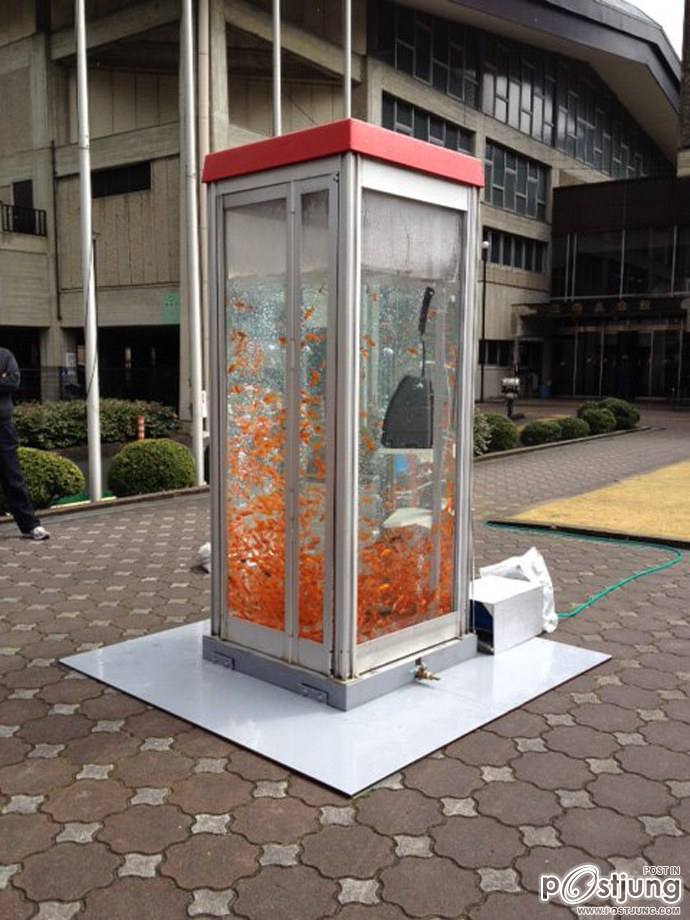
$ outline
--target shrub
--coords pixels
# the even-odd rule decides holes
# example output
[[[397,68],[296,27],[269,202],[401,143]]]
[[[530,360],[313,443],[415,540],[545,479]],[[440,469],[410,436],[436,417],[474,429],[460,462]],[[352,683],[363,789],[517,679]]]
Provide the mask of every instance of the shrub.
[[[597,407],[585,410],[582,414],[581,418],[588,423],[592,434],[594,435],[616,430],[616,420],[614,415],[609,409]]]
[[[567,417],[562,419],[558,420],[561,434],[560,436],[561,440],[570,440],[585,437],[590,434],[590,426],[584,419]]]
[[[486,415],[490,431],[490,439],[488,447],[488,452],[494,452],[508,450],[513,448],[517,445],[518,439],[518,430],[516,425],[509,419],[503,415],[491,413]]]
[[[599,405],[600,408],[608,409],[614,416],[616,420],[616,428],[622,430],[629,430],[635,428],[640,418],[640,413],[637,407],[626,401],[615,397],[610,397],[603,400]]]
[[[48,507],[51,503],[60,498],[77,494],[85,490],[85,482],[83,474],[73,462],[61,456],[32,448],[20,447],[18,451],[19,460],[26,483],[29,496],[34,507],[39,509]],[[0,510],[6,510],[2,496],[0,491]]]
[[[125,446],[115,455],[110,471],[108,482],[109,488],[118,497],[179,489],[193,486],[195,482],[195,469],[192,454],[185,446],[169,439],[152,439],[133,442]]]
[[[553,442],[560,440],[561,434],[561,430],[559,422],[554,420],[536,420],[525,425],[520,434],[520,440],[523,445],[530,446]]]
[[[489,422],[487,416],[479,410],[475,410],[473,423],[474,445],[474,456],[479,456],[485,454],[488,450],[491,437],[491,432]]]
[[[62,402],[24,403],[16,407],[13,419],[20,441],[23,445],[49,450],[82,445],[87,443],[87,427],[86,404],[82,399]],[[153,438],[163,437],[178,427],[177,417],[173,409],[158,403],[138,400],[132,401],[113,399],[105,399],[100,402],[101,414],[101,441],[106,442],[132,441],[137,435],[137,416],[144,415],[147,435]]]
[[[578,407],[577,412],[577,418],[583,418],[583,414],[588,412],[591,410],[597,410],[601,408],[600,402],[595,401],[588,401],[583,403]]]

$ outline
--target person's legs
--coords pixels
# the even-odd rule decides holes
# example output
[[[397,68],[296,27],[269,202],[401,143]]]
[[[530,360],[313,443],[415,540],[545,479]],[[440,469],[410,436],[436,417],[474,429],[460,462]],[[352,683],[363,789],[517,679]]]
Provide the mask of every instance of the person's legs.
[[[0,483],[8,509],[23,534],[28,534],[37,527],[41,525],[32,508],[19,462],[17,451],[17,436],[11,421],[0,420]]]

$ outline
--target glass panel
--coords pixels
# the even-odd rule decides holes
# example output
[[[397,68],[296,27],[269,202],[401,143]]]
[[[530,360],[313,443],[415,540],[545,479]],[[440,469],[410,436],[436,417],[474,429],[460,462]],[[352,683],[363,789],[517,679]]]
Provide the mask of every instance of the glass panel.
[[[602,355],[601,332],[598,328],[594,330],[580,330],[577,339],[577,363],[575,389],[576,395],[599,396],[599,391]]]
[[[651,396],[670,398],[674,395],[677,388],[678,372],[678,364],[680,349],[680,337],[677,329],[656,329],[653,334],[652,371]]]
[[[575,296],[591,296],[618,295],[620,283],[622,231],[604,232],[578,235],[575,272]]]
[[[623,294],[660,294],[670,292],[673,254],[673,228],[649,228],[636,230],[627,230],[625,241],[624,281]]]
[[[286,203],[284,199],[250,204],[226,212],[226,301],[225,305],[227,396],[227,455],[228,607],[230,615],[275,629],[283,629],[285,600],[285,382],[286,308]]]
[[[674,291],[683,292],[690,291],[690,227],[686,226],[678,226],[677,231],[676,262],[674,285]]]
[[[455,468],[459,301],[458,296],[462,217],[458,212],[365,190],[363,198],[363,235],[360,355],[358,561],[358,642],[362,642],[453,611]]]
[[[327,342],[329,287],[329,225],[328,190],[302,195],[302,215],[300,265],[300,347],[299,376],[300,416],[298,479],[299,487],[299,569],[298,590],[299,636],[319,642],[323,641],[324,569],[327,517],[326,494],[326,421]]]

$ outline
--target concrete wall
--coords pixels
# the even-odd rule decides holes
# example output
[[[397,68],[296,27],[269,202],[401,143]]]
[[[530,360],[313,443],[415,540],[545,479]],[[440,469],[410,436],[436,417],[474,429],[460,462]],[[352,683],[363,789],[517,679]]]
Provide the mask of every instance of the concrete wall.
[[[0,324],[5,325],[30,326],[44,327],[50,325],[50,300],[48,276],[48,257],[47,240],[43,238],[11,233],[0,232]]]
[[[0,73],[0,105],[2,113],[0,121],[2,128],[0,132],[0,157],[32,149],[31,95],[29,67],[21,67],[7,73]]]
[[[299,130],[343,117],[342,92],[339,86],[307,82],[286,82],[283,87],[282,114],[284,132]],[[264,136],[272,134],[272,85],[268,80],[260,81],[232,76],[230,83],[229,108],[231,124]]]
[[[177,156],[152,161],[151,167],[151,190],[98,198],[93,201],[93,228],[97,235],[97,279],[99,288],[139,287],[143,285],[157,285],[176,286],[179,282],[179,162]],[[61,290],[81,289],[79,180],[76,175],[58,181],[59,249]],[[146,312],[138,298],[129,298],[125,293],[114,317],[109,312],[100,317],[101,321],[114,325],[146,322]],[[158,316],[152,316],[150,322],[160,321]]]
[[[34,5],[33,0],[6,0],[0,4],[0,47],[9,44],[31,35],[34,30]]]
[[[93,69],[89,77],[90,130],[93,139],[177,122],[179,117],[178,80],[176,75],[129,72],[119,70]],[[78,139],[76,71],[70,70],[68,79],[69,107],[69,127],[66,142],[75,144]]]

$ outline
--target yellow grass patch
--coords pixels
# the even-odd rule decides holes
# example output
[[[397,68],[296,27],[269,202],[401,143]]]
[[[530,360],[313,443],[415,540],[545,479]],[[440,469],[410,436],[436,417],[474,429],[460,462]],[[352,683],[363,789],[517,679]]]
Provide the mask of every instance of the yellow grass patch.
[[[511,519],[522,523],[533,523],[643,536],[647,538],[690,540],[690,461],[684,461],[647,474],[633,477],[618,483],[577,496],[539,505],[520,513]]]

